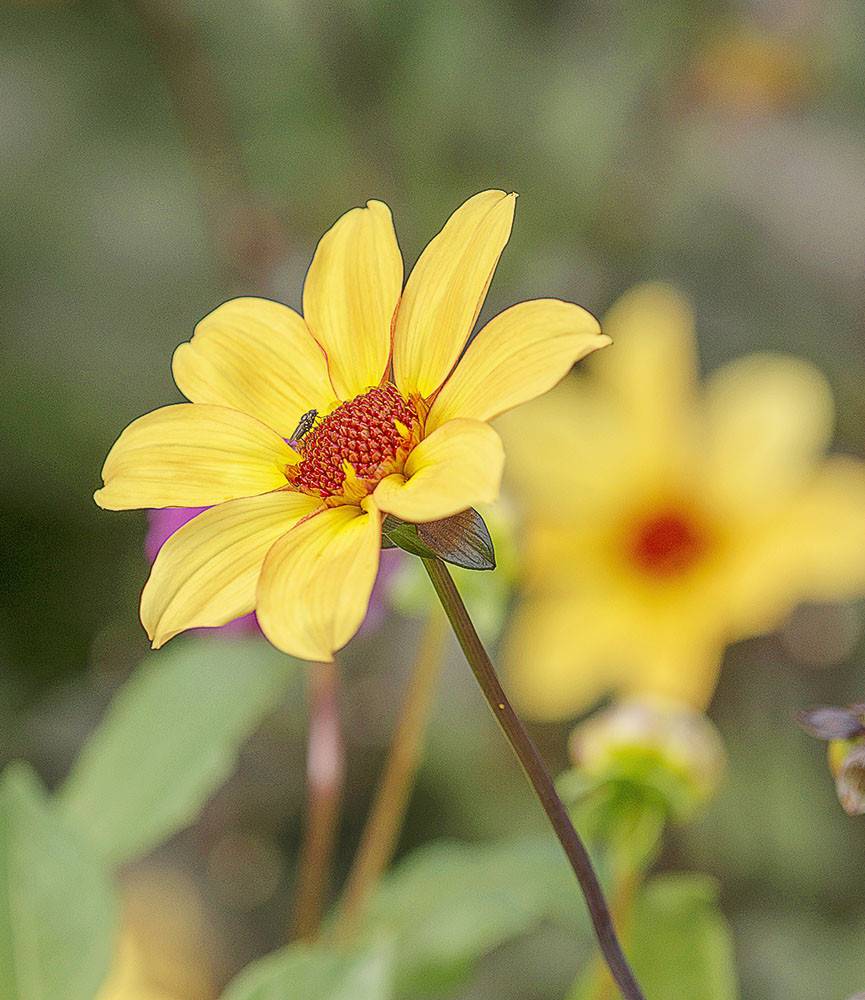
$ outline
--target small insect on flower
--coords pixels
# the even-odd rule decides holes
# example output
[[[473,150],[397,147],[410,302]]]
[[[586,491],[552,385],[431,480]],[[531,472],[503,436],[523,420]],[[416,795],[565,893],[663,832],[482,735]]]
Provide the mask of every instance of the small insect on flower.
[[[288,440],[289,444],[294,446],[300,442],[307,433],[314,427],[318,412],[316,409],[311,409],[302,415],[295,429],[292,433]]]
[[[103,468],[104,487],[94,497],[104,509],[210,507],[172,535],[160,551],[142,595],[141,619],[156,648],[189,628],[220,625],[254,610],[266,637],[285,652],[309,660],[327,660],[355,634],[364,618],[379,565],[384,514],[412,524],[436,522],[498,498],[505,449],[490,420],[553,387],[583,356],[609,343],[594,317],[579,306],[556,299],[538,299],[510,307],[493,319],[468,343],[499,258],[510,236],[516,196],[492,189],[469,198],[428,245],[403,286],[403,264],[389,208],[378,200],[344,214],[318,243],[303,289],[303,315],[271,299],[241,298],[228,301],[201,320],[191,341],[178,347],[172,364],[175,381],[190,403],[164,407],[133,422],[114,444]]]

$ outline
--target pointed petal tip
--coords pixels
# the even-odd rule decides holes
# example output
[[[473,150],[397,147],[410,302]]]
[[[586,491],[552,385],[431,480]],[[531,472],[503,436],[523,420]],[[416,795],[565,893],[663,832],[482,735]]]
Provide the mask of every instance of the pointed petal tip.
[[[161,649],[170,641],[185,630],[175,628],[166,630],[161,628],[157,625],[150,629],[145,624],[144,628],[150,641],[151,649],[155,651]]]
[[[368,199],[363,207],[367,209],[383,209],[388,212],[389,215],[393,215],[387,203],[380,199],[372,198],[374,199]]]
[[[105,483],[102,487],[93,492],[93,499],[95,503],[100,509],[108,511],[115,511],[133,509],[138,509],[136,507],[120,503],[112,496],[112,492],[109,484]]]
[[[139,619],[153,650],[159,649],[167,640],[164,636],[160,635],[156,624],[152,625],[144,620],[140,612]]]

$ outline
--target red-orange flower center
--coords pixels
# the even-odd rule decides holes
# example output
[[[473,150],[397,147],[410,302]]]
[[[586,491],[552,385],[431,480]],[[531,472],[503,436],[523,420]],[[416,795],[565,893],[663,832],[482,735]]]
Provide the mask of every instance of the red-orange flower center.
[[[417,419],[413,411],[392,384],[370,390],[341,405],[326,417],[299,442],[297,449],[303,457],[301,462],[287,471],[296,489],[326,498],[342,493],[346,475],[345,462],[350,463],[358,479],[376,481],[393,472],[411,447],[406,433],[411,431]]]
[[[660,577],[673,576],[687,571],[703,556],[708,546],[706,532],[698,522],[686,513],[675,511],[661,511],[638,522],[629,543],[629,556],[634,565],[647,574]]]

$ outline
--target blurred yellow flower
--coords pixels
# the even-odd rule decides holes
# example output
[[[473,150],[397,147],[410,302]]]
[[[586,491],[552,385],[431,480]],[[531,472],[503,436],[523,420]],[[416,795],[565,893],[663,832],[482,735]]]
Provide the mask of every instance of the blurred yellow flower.
[[[516,196],[493,190],[475,195],[457,210],[420,256],[403,290],[403,263],[388,207],[375,200],[342,216],[318,244],[303,290],[304,316],[271,300],[247,298],[228,301],[198,323],[193,339],[177,349],[173,361],[174,380],[191,402],[164,407],[136,420],[122,433],[106,460],[96,502],[106,508],[210,507],[175,533],[160,551],[142,596],[141,619],[156,648],[188,628],[221,625],[255,609],[263,631],[276,646],[303,659],[329,660],[362,623],[379,563],[382,512],[416,523],[441,519],[497,497],[504,460],[503,444],[487,421],[551,388],[583,356],[608,342],[592,316],[580,307],[549,298],[514,305],[490,321],[463,354],[512,226]]]
[[[96,997],[96,1000],[180,1000],[180,998],[152,985],[147,972],[147,965],[142,952],[134,938],[128,934],[122,936],[118,945],[112,970]]]
[[[589,377],[571,381],[502,425],[516,494],[525,507],[525,594],[504,649],[513,693],[526,712],[539,719],[563,718],[581,711],[608,692],[663,694],[703,708],[712,696],[725,644],[774,629],[800,600],[842,600],[865,591],[865,464],[844,456],[823,457],[832,434],[833,404],[824,378],[811,365],[791,357],[765,354],[747,356],[718,370],[699,392],[692,312],[683,297],[664,285],[644,285],[629,292],[612,308],[604,324],[615,346],[589,363]]]
[[[698,55],[694,76],[696,85],[704,101],[733,112],[756,114],[782,110],[799,102],[814,83],[815,67],[814,46],[806,41],[779,32],[773,33],[753,23],[744,22],[711,39]]]
[[[122,887],[123,909],[122,928],[117,941],[112,967],[95,1000],[211,1000],[216,994],[211,968],[213,956],[219,945],[194,883],[177,869],[148,866],[125,874]]]

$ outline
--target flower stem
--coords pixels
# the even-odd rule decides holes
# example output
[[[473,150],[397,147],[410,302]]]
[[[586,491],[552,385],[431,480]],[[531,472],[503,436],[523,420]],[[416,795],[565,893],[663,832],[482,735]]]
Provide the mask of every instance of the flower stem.
[[[441,667],[446,623],[440,610],[433,608],[424,628],[388,756],[351,870],[346,883],[337,931],[340,937],[349,938],[356,929],[370,895],[392,858],[404,818],[420,759],[423,738],[435,688]]]
[[[602,953],[612,976],[626,1000],[646,1000],[621,949],[607,904],[587,850],[572,823],[567,810],[556,792],[553,781],[535,745],[510,704],[446,566],[438,559],[423,559],[425,566],[462,649],[492,711],[526,773],[543,808],[566,854],[582,890]]]
[[[309,727],[307,761],[308,788],[305,833],[299,861],[299,872],[292,931],[294,938],[313,939],[319,931],[327,893],[343,789],[345,766],[343,741],[340,729],[338,700],[339,682],[338,668],[335,662],[310,664],[309,681]]]
[[[628,876],[622,878],[614,888],[610,906],[616,921],[626,940],[629,934],[634,901],[642,881],[641,873],[633,872]],[[598,962],[592,970],[590,979],[591,985],[588,995],[592,1000],[611,1000],[613,987],[613,983],[607,970],[602,962]],[[586,993],[580,992],[579,996],[584,997]]]

